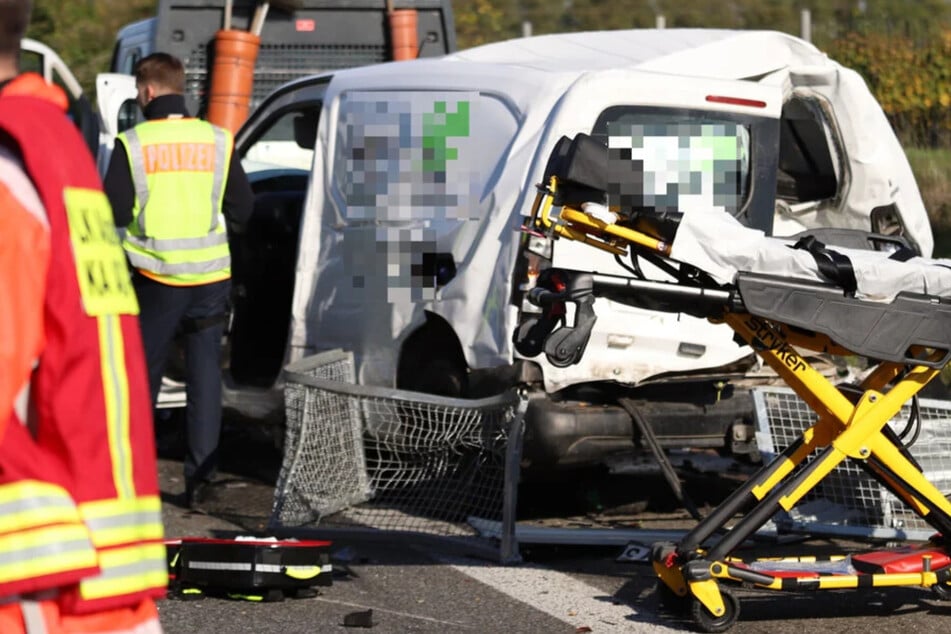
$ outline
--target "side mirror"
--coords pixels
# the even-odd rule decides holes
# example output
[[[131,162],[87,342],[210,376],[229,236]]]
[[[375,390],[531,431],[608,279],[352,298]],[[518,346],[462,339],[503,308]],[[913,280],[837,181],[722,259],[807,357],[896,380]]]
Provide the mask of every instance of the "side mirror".
[[[319,112],[305,112],[294,117],[293,122],[295,143],[301,148],[312,150],[315,148],[317,128],[319,117]]]

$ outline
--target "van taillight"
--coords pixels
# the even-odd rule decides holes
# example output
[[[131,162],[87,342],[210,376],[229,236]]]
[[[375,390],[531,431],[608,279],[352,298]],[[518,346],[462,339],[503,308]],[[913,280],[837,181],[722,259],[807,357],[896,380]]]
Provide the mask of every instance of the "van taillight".
[[[727,104],[744,106],[758,108],[765,108],[767,104],[764,101],[726,96],[713,95],[709,95],[705,98],[707,102]]]

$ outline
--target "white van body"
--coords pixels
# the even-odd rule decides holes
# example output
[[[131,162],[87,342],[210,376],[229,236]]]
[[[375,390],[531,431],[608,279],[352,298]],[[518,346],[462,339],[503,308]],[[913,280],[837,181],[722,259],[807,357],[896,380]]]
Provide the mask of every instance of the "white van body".
[[[96,155],[100,141],[100,121],[85,94],[80,84],[68,66],[56,52],[46,44],[30,38],[23,38],[21,42],[20,59],[20,68],[22,72],[34,72],[43,76],[49,83],[59,86],[66,94],[68,102],[67,113],[80,130],[92,154]]]
[[[883,114],[857,75],[835,64],[806,43],[781,34],[667,30],[547,36],[485,46],[437,61],[366,68],[335,74],[328,87],[318,133],[318,152],[304,221],[292,324],[291,359],[323,348],[342,347],[358,351],[360,380],[368,384],[393,385],[399,340],[424,321],[424,311],[435,313],[454,325],[470,368],[483,368],[512,362],[511,336],[517,308],[509,305],[520,215],[526,212],[550,151],[560,135],[589,130],[604,109],[627,104],[683,108],[704,104],[705,96],[722,94],[767,102],[760,115],[778,118],[784,101],[795,91],[811,91],[829,101],[846,152],[841,167],[852,183],[838,205],[818,204],[777,214],[772,232],[783,236],[820,225],[871,230],[870,210],[894,203],[898,208],[907,233],[926,255],[933,248],[930,226],[909,166]],[[415,92],[441,98],[451,95],[486,95],[500,112],[477,123],[468,141],[473,154],[490,142],[494,151],[474,175],[464,162],[449,180],[466,176],[464,216],[477,222],[449,220],[439,227],[432,210],[406,212],[411,192],[371,217],[355,216],[340,187],[342,165],[333,159],[347,150],[341,107],[355,94],[367,104],[381,104]],[[733,337],[723,329],[675,315],[633,315],[622,306],[600,307],[594,340],[581,364],[567,368],[543,368],[547,391],[597,378],[635,384],[658,373],[715,367],[745,354],[735,346],[722,345]],[[348,237],[358,231],[375,236],[385,226],[403,232],[434,230],[442,247],[452,251],[460,274],[432,297],[414,300],[394,282],[405,278],[393,274],[394,262],[381,259],[371,269],[355,270],[347,261]],[[667,338],[658,334],[673,329],[708,346],[709,356],[685,358],[638,344]],[[592,259],[591,249],[570,244],[557,244],[555,266]],[[386,281],[373,291],[357,289],[346,282],[356,274]],[[395,243],[375,239],[351,244],[392,248]],[[612,260],[588,268],[617,270]],[[632,342],[627,346],[608,346],[610,338]],[[709,106],[710,111],[743,109],[736,106]],[[725,82],[757,76],[758,82]]]
[[[746,223],[778,236],[829,227],[900,235],[925,257],[934,247],[930,224],[908,162],[886,118],[859,75],[839,65],[805,41],[778,32],[674,29],[613,31],[548,35],[492,44],[438,58],[354,68],[291,82],[264,101],[237,135],[237,145],[258,192],[275,192],[268,179],[296,176],[302,202],[282,358],[285,363],[330,348],[353,350],[361,384],[418,387],[406,374],[432,367],[441,374],[448,347],[458,346],[467,380],[495,373],[502,383],[531,382],[537,399],[610,407],[617,393],[660,382],[676,382],[686,401],[706,402],[690,378],[717,376],[716,409],[724,380],[730,380],[751,351],[734,343],[730,329],[685,315],[643,310],[598,299],[596,325],[586,352],[579,364],[559,369],[542,358],[526,362],[513,352],[512,335],[526,306],[521,297],[532,281],[526,274],[526,254],[541,247],[519,231],[558,138],[593,132],[613,115],[732,121],[749,130],[750,180],[745,207],[736,211]],[[584,431],[584,423],[566,410],[559,413],[564,452],[579,450],[575,460],[554,456],[554,462],[566,464],[632,446],[630,420],[614,417],[609,430]],[[567,240],[555,244],[549,265],[624,274],[613,258]],[[528,443],[547,433],[546,413],[529,414]],[[722,445],[727,429],[716,428],[684,443]],[[436,322],[442,324],[439,338],[414,337]],[[280,387],[279,373],[270,388]]]
[[[36,72],[42,75],[48,82],[56,84],[63,88],[71,99],[77,99],[84,93],[78,81],[65,63],[53,49],[39,41],[24,37],[21,41],[21,64],[22,70]]]

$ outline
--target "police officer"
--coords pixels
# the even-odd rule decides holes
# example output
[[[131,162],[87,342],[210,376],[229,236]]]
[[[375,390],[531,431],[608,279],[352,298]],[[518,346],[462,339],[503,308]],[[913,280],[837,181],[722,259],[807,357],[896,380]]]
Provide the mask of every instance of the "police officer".
[[[186,363],[186,454],[184,462],[186,504],[194,509],[211,496],[210,485],[216,472],[221,424],[221,342],[228,317],[231,269],[227,222],[240,226],[248,220],[253,208],[253,192],[233,148],[233,139],[229,131],[188,115],[184,96],[185,72],[181,61],[167,53],[155,53],[141,59],[134,68],[139,104],[147,120],[118,136],[104,182],[117,226],[126,228],[123,245],[133,270],[133,281],[140,306],[140,319],[145,348],[153,406],[157,399],[171,345],[178,331],[184,336]]]
[[[164,595],[167,576],[150,404],[135,296],[96,167],[80,134],[66,115],[67,95],[35,74],[18,75],[19,45],[33,8],[30,0],[0,0],[0,504],[0,632],[7,634],[42,632],[161,633],[154,599]]]

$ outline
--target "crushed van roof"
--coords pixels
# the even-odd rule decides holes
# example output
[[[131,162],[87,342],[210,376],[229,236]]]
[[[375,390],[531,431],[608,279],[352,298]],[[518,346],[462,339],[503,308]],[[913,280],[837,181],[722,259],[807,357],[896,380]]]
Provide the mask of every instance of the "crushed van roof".
[[[828,57],[810,43],[785,33],[773,31],[750,31],[715,29],[630,29],[626,30],[563,33],[522,38],[489,44],[457,52],[442,59],[523,66],[537,70],[589,71],[622,68],[726,79],[754,78],[787,66],[830,64]]]

